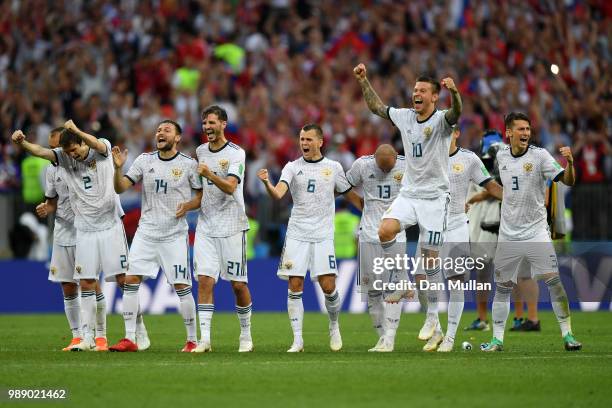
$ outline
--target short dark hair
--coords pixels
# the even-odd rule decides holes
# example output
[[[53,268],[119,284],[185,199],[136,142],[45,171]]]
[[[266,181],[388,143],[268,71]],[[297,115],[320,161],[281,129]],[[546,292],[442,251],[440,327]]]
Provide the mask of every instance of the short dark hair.
[[[54,128],[50,131],[50,135],[56,134],[58,133],[60,134],[64,131],[64,127],[60,127],[62,126]]]
[[[527,121],[531,126],[531,123],[529,117],[525,114],[521,112],[511,112],[505,117],[504,121],[505,127],[506,129],[510,129],[513,124],[514,121],[518,120],[522,120]]]
[[[63,148],[67,148],[71,146],[73,144],[80,144],[82,143],[82,139],[75,133],[68,129],[64,129],[61,131],[59,145]]]
[[[182,129],[180,125],[176,122],[172,120],[168,119],[164,119],[166,120],[162,120],[158,125],[158,127],[163,124],[167,123],[173,125],[175,128],[176,132],[178,135],[182,135]]]
[[[203,111],[201,117],[203,121],[207,116],[211,114],[215,114],[217,116],[219,120],[228,122],[227,112],[224,109],[217,105],[212,105],[208,107]]]
[[[440,83],[437,81],[432,77],[428,75],[420,75],[416,80],[416,82],[426,82],[431,84],[432,86],[432,90],[434,94],[439,94],[441,87]]]
[[[323,139],[323,132],[321,127],[317,124],[307,124],[302,127],[302,131],[306,132],[312,130],[314,130],[316,133],[319,139]]]

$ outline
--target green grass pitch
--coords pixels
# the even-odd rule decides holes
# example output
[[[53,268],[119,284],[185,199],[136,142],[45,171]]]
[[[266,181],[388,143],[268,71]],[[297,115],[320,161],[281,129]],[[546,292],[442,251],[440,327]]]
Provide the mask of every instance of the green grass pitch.
[[[548,311],[541,315],[543,331],[539,333],[506,333],[504,353],[484,354],[478,348],[479,343],[490,340],[491,333],[459,331],[454,354],[422,353],[422,343],[415,337],[423,321],[423,315],[403,314],[396,344],[396,352],[387,354],[367,353],[377,340],[367,315],[340,315],[344,349],[337,353],[329,352],[326,315],[312,313],[306,314],[304,327],[305,353],[289,355],[285,352],[291,341],[289,322],[285,313],[254,313],[253,318],[254,353],[237,354],[239,326],[235,314],[215,313],[213,321],[213,353],[185,354],[178,352],[184,341],[184,329],[179,315],[145,316],[152,343],[151,350],[139,353],[72,353],[58,351],[70,341],[64,315],[0,315],[0,405],[13,405],[7,398],[7,389],[67,389],[67,401],[46,403],[63,406],[112,407],[177,407],[188,406],[217,407],[345,407],[377,406],[528,407],[536,406],[591,407],[608,406],[612,397],[612,313],[573,313],[573,327],[577,337],[585,345],[580,352],[565,353],[554,316]],[[123,322],[120,316],[114,314],[108,318],[109,340],[112,344],[123,336]],[[469,340],[475,348],[469,352],[461,351],[460,343]],[[465,325],[474,318],[474,313],[465,313],[461,322]],[[14,406],[28,406],[28,402],[18,402]]]

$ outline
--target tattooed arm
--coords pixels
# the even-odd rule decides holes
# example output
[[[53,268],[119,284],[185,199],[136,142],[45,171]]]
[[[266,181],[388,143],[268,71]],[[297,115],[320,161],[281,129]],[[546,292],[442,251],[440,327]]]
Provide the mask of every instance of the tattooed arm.
[[[446,78],[441,81],[443,86],[447,88],[450,92],[451,96],[451,108],[446,112],[445,116],[447,121],[452,125],[456,124],[461,114],[462,110],[462,101],[458,90],[451,78]]]
[[[389,119],[388,112],[388,107],[384,105],[380,98],[376,93],[366,76],[366,68],[364,64],[361,63],[355,67],[353,71],[361,87],[364,98],[371,112],[385,119]]]

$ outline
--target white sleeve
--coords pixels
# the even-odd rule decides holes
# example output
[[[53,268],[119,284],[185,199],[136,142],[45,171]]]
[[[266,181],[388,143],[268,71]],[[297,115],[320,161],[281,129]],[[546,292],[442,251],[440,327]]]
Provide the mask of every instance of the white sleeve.
[[[390,119],[394,126],[401,130],[401,126],[407,122],[407,116],[410,110],[405,108],[401,108],[388,107],[387,112]]]
[[[142,180],[144,170],[143,167],[145,158],[144,154],[140,154],[133,163],[128,171],[124,176],[128,178],[132,183],[132,184],[136,184]]]
[[[335,179],[335,189],[338,193],[343,194],[351,190],[352,186],[348,181],[344,171],[340,163],[337,163],[336,166],[337,167]]]
[[[202,180],[200,176],[197,172],[198,163],[195,160],[190,164],[189,169],[189,180],[191,188],[197,190],[202,190],[203,188],[202,184]]]
[[[492,179],[492,178],[485,166],[480,159],[475,154],[471,154],[471,162],[470,177],[472,181],[480,186],[484,186],[488,181]]]
[[[349,183],[353,186],[358,186],[362,184],[362,164],[364,160],[360,158],[355,161],[351,167],[346,173],[346,177]]]
[[[55,180],[54,180],[57,168],[52,166],[48,166],[45,170],[45,197],[50,199],[58,197],[55,184]]]
[[[284,166],[282,170],[281,175],[279,182],[285,182],[287,185],[289,187],[294,176],[293,167],[293,162],[289,162]]]
[[[550,180],[557,181],[559,176],[564,172],[563,168],[552,156],[547,150],[541,149],[540,152],[540,156],[542,161],[541,170],[542,174],[545,179]]]
[[[233,176],[237,178],[240,184],[243,179],[245,167],[245,154],[244,150],[241,150],[231,157],[228,169],[228,176]]]

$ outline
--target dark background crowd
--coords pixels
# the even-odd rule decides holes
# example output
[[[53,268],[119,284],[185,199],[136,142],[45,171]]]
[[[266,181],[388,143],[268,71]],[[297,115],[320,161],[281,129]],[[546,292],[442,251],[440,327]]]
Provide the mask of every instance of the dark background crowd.
[[[410,106],[412,88],[419,73],[455,78],[463,99],[460,145],[477,150],[484,129],[503,130],[503,116],[514,109],[527,113],[532,121],[534,141],[559,158],[558,147],[572,145],[578,174],[577,186],[567,195],[567,206],[572,208],[574,240],[612,239],[611,199],[612,157],[612,85],[611,78],[612,2],[604,0],[581,1],[525,0],[495,1],[450,0],[380,1],[253,0],[239,1],[152,0],[78,1],[0,1],[0,200],[13,216],[3,218],[5,231],[38,199],[31,186],[35,175],[23,165],[26,154],[10,142],[11,131],[22,128],[30,140],[46,146],[48,132],[70,118],[84,130],[129,149],[129,164],[141,152],[151,150],[156,126],[164,118],[176,119],[184,128],[180,150],[191,155],[203,140],[199,113],[213,102],[228,110],[227,137],[247,150],[246,200],[249,215],[261,225],[257,239],[275,246],[290,212],[287,203],[271,204],[254,173],[266,166],[276,180],[284,163],[299,157],[297,138],[300,127],[308,122],[320,123],[325,133],[325,154],[348,168],[357,156],[371,154],[379,143],[390,142],[402,149],[397,129],[369,112],[351,70],[360,61],[367,65],[372,84],[386,105]],[[449,105],[448,94],[443,90],[439,108]]]

